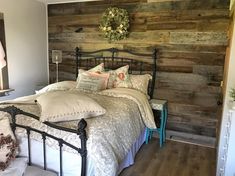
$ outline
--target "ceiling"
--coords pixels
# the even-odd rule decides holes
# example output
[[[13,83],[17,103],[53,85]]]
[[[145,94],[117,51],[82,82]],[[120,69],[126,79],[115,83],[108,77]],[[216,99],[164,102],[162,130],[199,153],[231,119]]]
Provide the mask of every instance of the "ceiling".
[[[93,1],[102,1],[100,0],[36,0],[47,4],[63,3],[78,2]]]

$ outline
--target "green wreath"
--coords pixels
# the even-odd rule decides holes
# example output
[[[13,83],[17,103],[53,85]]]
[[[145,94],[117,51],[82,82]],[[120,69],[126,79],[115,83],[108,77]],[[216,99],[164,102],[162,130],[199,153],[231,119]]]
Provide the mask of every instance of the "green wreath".
[[[125,9],[121,9],[116,7],[111,7],[107,9],[106,9],[102,16],[102,18],[100,24],[100,30],[104,33],[104,37],[108,39],[109,41],[109,42],[121,40],[126,38],[128,34],[129,22],[129,17],[128,13]]]

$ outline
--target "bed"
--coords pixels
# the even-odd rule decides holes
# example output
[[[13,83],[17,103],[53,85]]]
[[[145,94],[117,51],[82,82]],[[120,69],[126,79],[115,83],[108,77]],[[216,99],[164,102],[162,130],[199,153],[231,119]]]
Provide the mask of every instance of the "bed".
[[[78,91],[77,89],[61,90],[56,89],[17,99],[12,101],[4,102],[1,106],[0,110],[10,115],[12,129],[19,142],[20,150],[19,155],[28,157],[28,164],[32,165],[36,164],[46,170],[53,170],[61,175],[68,176],[79,175],[83,176],[88,175],[95,175],[104,176],[117,175],[126,167],[133,164],[135,155],[143,143],[145,138],[145,126],[151,128],[155,128],[153,117],[148,101],[153,95],[155,83],[157,51],[155,48],[152,53],[144,54],[136,53],[125,50],[121,50],[114,48],[88,52],[84,52],[76,47],[75,56],[75,77],[78,81],[69,83],[74,84],[80,81],[76,75],[82,75],[81,69],[88,70],[95,66],[102,64],[109,70],[114,70],[124,66],[128,65],[128,74],[133,75],[142,75],[151,74],[152,78],[147,89],[148,96],[142,92],[123,86],[123,82],[121,82],[121,87],[107,89],[97,92]],[[57,122],[47,120],[41,121],[42,115],[42,111],[35,100],[40,100],[40,97],[48,97],[54,93],[67,98],[68,92],[72,98],[63,101],[72,102],[73,97],[79,95],[79,97],[85,96],[94,100],[104,107],[105,111],[105,115],[98,115],[97,117],[76,119],[68,121],[64,120]],[[54,101],[52,104],[61,101]],[[51,105],[49,109],[53,109]]]

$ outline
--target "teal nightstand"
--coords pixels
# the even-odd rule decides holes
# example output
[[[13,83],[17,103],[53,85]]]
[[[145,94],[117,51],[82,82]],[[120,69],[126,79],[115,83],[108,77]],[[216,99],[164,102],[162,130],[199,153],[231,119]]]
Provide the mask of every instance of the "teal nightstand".
[[[165,100],[150,99],[150,104],[152,108],[154,115],[155,115],[157,111],[160,111],[160,123],[159,127],[156,128],[158,129],[151,129],[147,128],[146,130],[145,143],[148,144],[149,139],[151,139],[153,132],[157,132],[159,135],[160,148],[161,146],[162,148],[164,141],[165,143],[166,136],[165,131],[168,111],[167,106],[167,101]]]

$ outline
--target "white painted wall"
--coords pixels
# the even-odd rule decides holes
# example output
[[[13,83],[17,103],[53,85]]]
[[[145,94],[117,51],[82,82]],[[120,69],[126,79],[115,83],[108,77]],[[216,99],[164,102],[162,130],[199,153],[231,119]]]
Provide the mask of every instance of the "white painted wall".
[[[233,15],[233,25],[231,28],[232,35],[230,41],[229,49],[227,53],[226,52],[227,55],[225,63],[225,69],[224,86],[224,94],[223,109],[222,120],[219,143],[218,150],[217,171],[217,175],[219,176],[219,167],[221,164],[221,158],[223,155],[223,149],[225,142],[225,137],[224,139],[226,128],[226,120],[229,109],[231,104],[230,103],[231,99],[229,95],[229,92],[231,88],[235,88],[235,12]],[[229,173],[230,169],[231,168],[226,167],[226,170],[227,168]],[[234,5],[232,10],[231,8],[231,11],[235,11],[234,7]],[[228,176],[232,175],[234,174],[230,174]]]
[[[46,84],[48,81],[48,72],[47,49],[47,26],[46,22],[47,16],[46,10],[47,11],[45,4],[41,2],[32,0],[0,0],[0,10],[4,15],[5,29],[6,41],[7,55],[8,65],[9,83],[9,87],[16,90],[9,95],[11,96],[0,97],[0,100],[9,99],[34,93],[35,88],[37,85]]]

